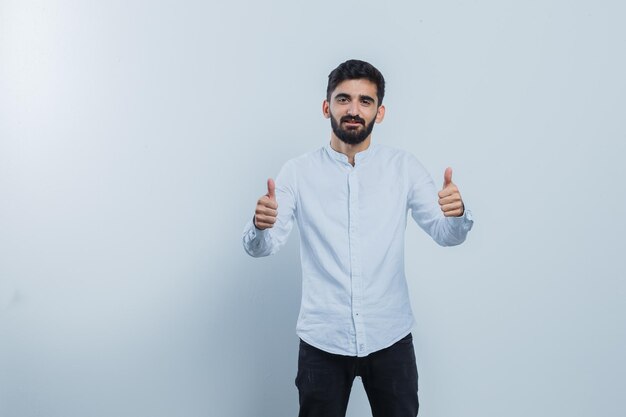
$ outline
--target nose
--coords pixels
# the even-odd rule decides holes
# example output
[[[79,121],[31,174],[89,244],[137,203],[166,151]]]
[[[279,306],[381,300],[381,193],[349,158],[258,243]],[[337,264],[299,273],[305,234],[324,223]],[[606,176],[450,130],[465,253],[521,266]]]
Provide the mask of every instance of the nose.
[[[347,110],[347,114],[350,116],[357,116],[359,115],[359,111],[358,104],[356,100],[354,100],[350,102],[350,103]]]

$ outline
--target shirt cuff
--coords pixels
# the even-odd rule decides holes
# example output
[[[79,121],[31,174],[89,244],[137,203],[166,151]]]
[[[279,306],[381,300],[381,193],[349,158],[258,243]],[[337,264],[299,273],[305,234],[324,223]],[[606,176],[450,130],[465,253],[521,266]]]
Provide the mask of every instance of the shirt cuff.
[[[465,231],[470,231],[473,226],[473,216],[471,210],[465,209],[463,215],[458,217],[448,217],[449,221],[451,221],[453,225],[460,228]]]
[[[254,223],[254,216],[253,219],[249,221],[246,227],[247,231],[248,230],[247,234],[250,241],[257,239],[264,239],[268,233],[268,229],[258,229]]]

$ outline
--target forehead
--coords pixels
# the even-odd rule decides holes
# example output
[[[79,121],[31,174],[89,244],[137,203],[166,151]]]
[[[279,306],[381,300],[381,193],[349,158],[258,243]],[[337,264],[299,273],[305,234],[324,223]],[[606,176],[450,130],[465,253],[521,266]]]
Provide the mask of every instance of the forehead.
[[[368,96],[377,99],[377,88],[376,84],[371,81],[367,79],[352,79],[348,80],[345,80],[338,84],[334,91],[330,94],[333,97],[339,94],[347,94],[354,97],[364,96]]]

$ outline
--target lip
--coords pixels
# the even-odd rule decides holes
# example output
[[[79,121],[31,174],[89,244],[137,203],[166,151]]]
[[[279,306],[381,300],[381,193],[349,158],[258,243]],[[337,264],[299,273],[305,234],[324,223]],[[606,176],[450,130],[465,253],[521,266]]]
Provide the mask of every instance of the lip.
[[[350,127],[358,127],[363,125],[359,122],[345,122],[343,123]]]

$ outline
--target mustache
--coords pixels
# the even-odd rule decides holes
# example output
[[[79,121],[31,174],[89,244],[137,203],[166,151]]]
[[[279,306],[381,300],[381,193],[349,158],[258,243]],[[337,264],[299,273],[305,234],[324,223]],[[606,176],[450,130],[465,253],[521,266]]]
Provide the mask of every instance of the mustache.
[[[341,123],[346,122],[350,122],[352,123],[357,122],[363,125],[365,125],[365,120],[361,118],[358,116],[343,116],[340,120]]]

